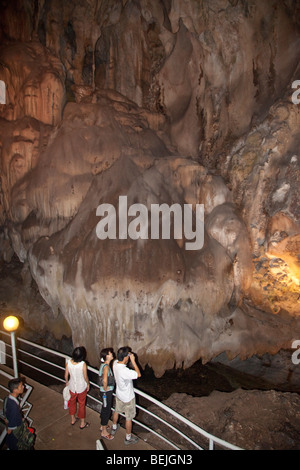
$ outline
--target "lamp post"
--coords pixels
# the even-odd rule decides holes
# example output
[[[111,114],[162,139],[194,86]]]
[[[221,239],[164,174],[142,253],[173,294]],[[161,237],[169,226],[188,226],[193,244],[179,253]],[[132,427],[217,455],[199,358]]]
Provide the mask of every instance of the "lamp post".
[[[11,334],[11,343],[13,359],[13,360],[14,375],[16,379],[18,376],[17,357],[16,353],[15,332],[18,328],[19,324],[19,321],[17,317],[13,316],[7,316],[3,322],[3,326],[5,330]]]

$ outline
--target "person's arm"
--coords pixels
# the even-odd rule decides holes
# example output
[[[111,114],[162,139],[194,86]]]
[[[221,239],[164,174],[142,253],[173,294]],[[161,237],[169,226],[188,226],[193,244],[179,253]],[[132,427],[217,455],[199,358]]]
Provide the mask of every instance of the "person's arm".
[[[108,380],[108,376],[109,366],[104,366],[102,373],[103,381],[103,387],[104,391],[107,391],[108,386],[107,384]]]
[[[67,386],[68,384],[69,375],[68,368],[68,363],[66,363],[65,370],[65,379]]]
[[[139,378],[140,376],[141,378],[141,373],[135,361],[135,355],[132,353],[130,353],[130,360],[134,369],[136,372]]]
[[[87,389],[89,392],[90,384],[87,373],[87,366],[85,362],[83,365],[83,375],[85,380],[87,384]]]
[[[13,401],[9,400],[7,404],[6,414],[7,432],[9,434],[21,424],[23,420],[21,412],[19,406]]]
[[[9,403],[7,403],[6,414],[6,423],[7,433],[10,434],[12,433],[13,429],[13,427],[11,427],[11,422],[10,424],[12,417],[11,419],[12,414],[11,407],[10,408]]]

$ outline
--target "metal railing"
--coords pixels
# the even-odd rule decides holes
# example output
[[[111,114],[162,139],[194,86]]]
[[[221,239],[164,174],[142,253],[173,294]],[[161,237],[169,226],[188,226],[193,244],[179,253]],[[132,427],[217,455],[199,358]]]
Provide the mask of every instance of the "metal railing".
[[[135,388],[135,393],[143,399],[148,401],[155,405],[179,422],[179,423],[190,430],[183,432],[177,428],[172,424],[148,409],[138,404],[136,406],[144,414],[161,423],[170,431],[174,433],[189,444],[193,449],[204,450],[203,444],[199,445],[199,441],[208,443],[208,449],[213,450],[217,444],[222,449],[239,450],[243,449],[219,438],[209,433],[172,409],[139,389]],[[70,356],[67,355],[18,337],[16,341],[28,346],[32,351],[18,348],[18,363],[48,377],[64,384],[65,361],[69,360]],[[140,420],[132,419],[136,424],[157,437],[171,448],[178,450],[182,450],[184,446],[174,443],[176,439],[172,439],[163,435],[161,430],[156,430],[155,427],[151,427]],[[96,408],[102,406],[101,400],[92,394],[93,388],[92,386],[88,394],[88,406],[95,409],[95,406],[89,405],[89,400],[96,402]],[[96,375],[95,381],[90,380],[90,384],[98,391],[97,379],[99,371],[88,365],[89,372]],[[63,366],[49,360],[50,355],[55,356],[56,360],[60,358],[64,360]],[[28,356],[32,363],[26,361],[21,358],[23,355]],[[7,333],[0,330],[0,335],[9,336]],[[41,356],[42,352],[47,354],[47,359]],[[192,438],[187,435],[187,431],[190,435],[197,436]],[[33,352],[33,350],[38,350],[40,355]],[[53,368],[58,369],[57,373],[53,372]],[[42,366],[37,365],[41,362]],[[5,345],[10,346],[8,342]]]

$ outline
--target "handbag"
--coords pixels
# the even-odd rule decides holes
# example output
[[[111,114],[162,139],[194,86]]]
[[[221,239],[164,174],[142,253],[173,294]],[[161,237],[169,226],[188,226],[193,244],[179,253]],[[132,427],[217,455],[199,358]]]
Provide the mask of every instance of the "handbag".
[[[109,374],[107,380],[107,385],[111,387],[112,385],[114,388],[115,384],[114,374]],[[101,375],[99,375],[98,379],[98,383],[99,387],[103,387],[103,376]],[[106,366],[105,364],[104,368]],[[103,370],[102,371],[103,373]]]
[[[29,450],[33,448],[35,441],[36,437],[33,429],[28,427],[25,421],[23,421],[21,425],[15,429],[14,428],[13,433],[17,439],[17,446],[18,450]]]
[[[71,397],[70,390],[69,392],[69,387],[67,386],[65,386],[63,390],[63,397],[64,401],[69,401]]]
[[[107,381],[107,385],[110,386],[115,386],[115,380],[113,375],[109,375]],[[98,385],[101,387],[103,387],[103,377],[101,376],[99,376]]]

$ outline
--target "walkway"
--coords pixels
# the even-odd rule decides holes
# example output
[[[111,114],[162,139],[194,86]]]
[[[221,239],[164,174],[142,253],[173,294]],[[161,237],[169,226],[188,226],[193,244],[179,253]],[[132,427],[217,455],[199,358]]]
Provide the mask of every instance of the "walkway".
[[[99,413],[87,407],[87,420],[91,426],[81,431],[78,422],[73,426],[71,425],[68,410],[64,410],[63,403],[63,398],[61,394],[26,377],[27,383],[33,387],[32,393],[30,395],[28,401],[33,405],[29,415],[33,422],[32,426],[35,428],[37,436],[35,447],[36,450],[96,450],[96,442],[100,437],[100,424]],[[101,441],[105,450],[113,451],[120,450],[130,450],[131,452],[135,450],[155,450],[141,439],[136,445],[124,446],[125,430],[121,427],[112,441],[102,440]],[[0,383],[7,387],[7,380],[0,373]],[[1,368],[12,375],[11,369],[1,365]],[[1,399],[4,392],[1,388]]]

